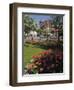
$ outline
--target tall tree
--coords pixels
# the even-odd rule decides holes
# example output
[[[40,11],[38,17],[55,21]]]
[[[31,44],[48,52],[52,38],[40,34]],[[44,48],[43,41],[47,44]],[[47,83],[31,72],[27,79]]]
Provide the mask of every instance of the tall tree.
[[[24,15],[24,23],[25,31],[24,29],[25,33],[29,34],[28,33],[32,30],[32,31],[36,30],[37,25],[35,21],[28,15]]]
[[[53,24],[55,29],[58,29],[58,42],[59,40],[59,36],[63,36],[63,16],[60,15],[56,16],[53,20]]]

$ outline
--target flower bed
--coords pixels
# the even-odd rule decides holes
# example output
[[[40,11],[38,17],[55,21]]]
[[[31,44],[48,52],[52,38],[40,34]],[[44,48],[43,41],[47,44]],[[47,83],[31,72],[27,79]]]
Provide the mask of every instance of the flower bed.
[[[45,73],[62,73],[63,71],[63,55],[62,51],[58,50],[57,51],[52,49],[49,49],[47,50],[37,54],[36,56],[32,56],[32,58],[31,63],[27,64],[26,68],[26,72],[24,73],[33,74],[40,73],[38,74]]]

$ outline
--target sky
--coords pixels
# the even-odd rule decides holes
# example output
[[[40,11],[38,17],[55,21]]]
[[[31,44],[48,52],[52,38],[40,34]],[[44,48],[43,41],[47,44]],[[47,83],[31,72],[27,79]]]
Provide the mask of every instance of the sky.
[[[30,14],[30,17],[35,21],[38,23],[39,23],[39,21],[52,20],[52,19],[51,15],[45,15],[41,14],[43,15],[37,14]]]
[[[56,14],[53,15],[53,14],[33,14],[33,13],[26,14],[26,15],[29,15],[36,23],[39,24],[39,21],[45,21],[45,20],[53,20],[53,18],[57,16]],[[25,15],[25,14],[24,14]]]
[[[34,15],[29,15],[36,21],[41,21],[48,20],[52,20],[52,19],[50,15],[36,15],[32,14]]]
[[[48,20],[52,20],[52,15],[48,14],[50,15],[37,14],[28,14],[37,24],[39,27],[39,22],[42,21]],[[25,14],[24,13],[24,15],[25,15]]]

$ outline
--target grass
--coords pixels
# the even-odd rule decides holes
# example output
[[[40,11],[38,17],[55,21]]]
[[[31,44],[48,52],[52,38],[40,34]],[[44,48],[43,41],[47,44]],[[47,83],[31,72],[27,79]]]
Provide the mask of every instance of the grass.
[[[31,43],[25,43],[25,45],[24,45],[24,63],[26,64],[24,66],[27,65],[28,63],[30,63],[31,60],[32,59],[32,56],[37,55],[39,53],[45,50],[47,50],[48,48],[53,48],[53,49],[56,49],[56,43],[53,43],[55,45],[55,48],[53,48],[53,45],[51,44],[51,42],[48,43],[49,47],[46,48],[46,46],[43,46],[43,42],[42,45],[37,45],[37,44],[35,45],[35,44],[31,44]],[[46,44],[46,43],[45,43]],[[62,44],[61,44],[62,45]],[[51,47],[50,47],[51,46]],[[60,48],[61,48],[61,47]]]
[[[39,47],[35,47],[35,45],[29,44],[25,44],[24,49],[24,62],[26,66],[29,62],[30,64],[30,60],[31,60],[33,55],[36,55],[40,52],[44,51],[46,49],[43,49]]]

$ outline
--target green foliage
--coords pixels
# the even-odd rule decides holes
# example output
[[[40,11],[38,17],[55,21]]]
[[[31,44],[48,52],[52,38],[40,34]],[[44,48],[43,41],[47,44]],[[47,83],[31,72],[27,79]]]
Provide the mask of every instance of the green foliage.
[[[43,33],[43,30],[42,29],[38,29],[36,30],[39,35]]]
[[[61,15],[57,16],[56,16],[53,21],[53,24],[54,28],[59,29],[58,34],[58,39],[59,41],[59,36],[63,36],[63,16],[59,16]]]
[[[35,21],[28,15],[24,15],[24,21],[25,33],[29,33],[32,29],[33,31],[36,30],[37,25]]]

